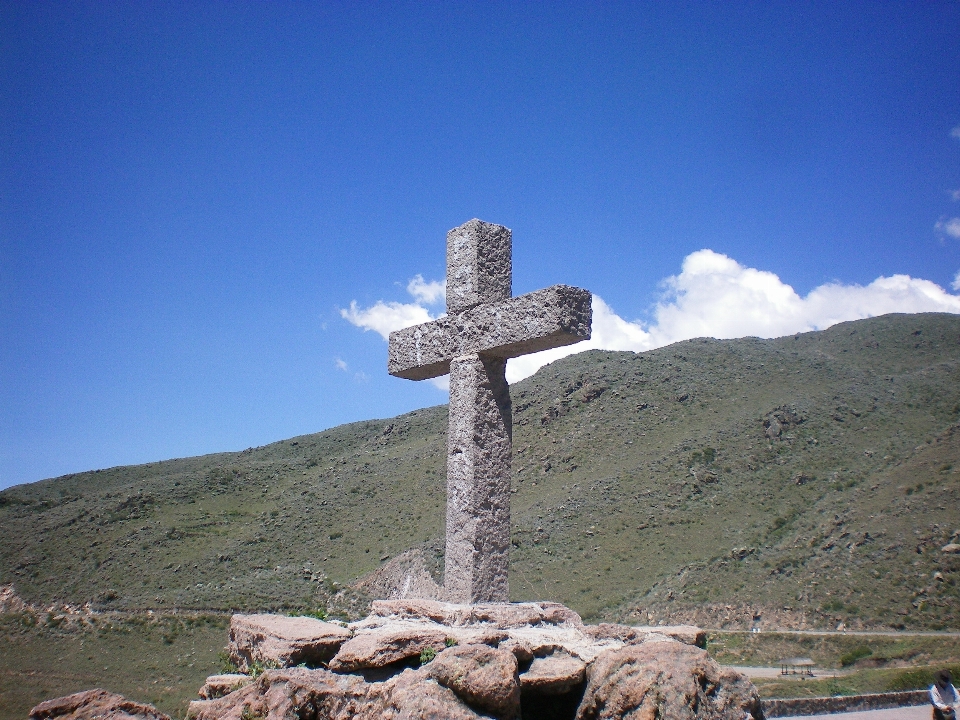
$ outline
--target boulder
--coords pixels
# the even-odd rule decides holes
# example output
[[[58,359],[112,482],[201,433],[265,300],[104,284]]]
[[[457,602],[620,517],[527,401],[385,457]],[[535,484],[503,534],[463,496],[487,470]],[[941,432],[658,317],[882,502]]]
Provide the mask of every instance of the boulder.
[[[517,659],[512,652],[478,644],[450,647],[438,654],[424,669],[429,677],[451,690],[472,708],[489,713],[502,720],[512,720],[520,715],[520,690]]]
[[[486,720],[487,716],[482,716],[463,703],[452,690],[427,677],[423,669],[416,671],[409,669],[387,682],[373,685],[368,703],[363,714],[357,715],[358,720]]]
[[[955,542],[951,542],[941,548],[941,551],[945,553],[960,553],[960,544]]]
[[[353,672],[358,670],[382,668],[394,663],[412,658],[418,658],[424,649],[430,648],[437,652],[445,649],[447,634],[441,629],[416,626],[410,626],[383,633],[369,632],[358,634],[343,644],[336,655],[329,663],[328,667],[337,672]]]
[[[562,651],[547,656],[534,658],[528,669],[519,678],[522,691],[526,694],[530,692],[542,695],[554,695],[566,693],[585,682],[586,664],[580,660]]]
[[[385,682],[367,683],[357,675],[339,675],[323,669],[291,668],[266,671],[253,683],[219,699],[192,702],[187,715],[194,720],[246,720],[254,717],[263,720],[288,720],[292,718],[321,718],[327,720],[482,720],[482,717],[463,704],[454,692],[426,676],[425,671],[409,669]]]
[[[703,718],[714,720],[742,720],[748,713],[759,720],[762,716],[757,689],[740,673],[724,670],[700,648],[666,639],[647,641],[639,645],[630,645],[601,653],[587,670],[587,685],[577,713],[577,720],[650,720],[666,716],[673,720],[693,720]]]
[[[172,720],[165,714],[160,712],[152,706],[129,700],[121,695],[109,692],[103,689],[93,689],[43,702],[33,708],[28,717],[32,720]]]
[[[248,675],[242,674],[220,674],[207,677],[206,682],[199,692],[199,696],[205,700],[215,699],[228,694],[252,682],[252,678]]]
[[[266,667],[285,667],[300,664],[319,664],[325,662],[335,655],[344,641],[350,638],[352,633],[340,626],[308,617],[292,617],[266,614],[246,615],[234,614],[231,619],[228,653],[231,661],[242,671],[247,672],[256,664]]]

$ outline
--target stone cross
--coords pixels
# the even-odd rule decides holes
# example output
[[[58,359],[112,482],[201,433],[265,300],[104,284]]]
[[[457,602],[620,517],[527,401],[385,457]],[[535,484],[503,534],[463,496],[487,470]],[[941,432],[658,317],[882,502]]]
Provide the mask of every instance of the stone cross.
[[[512,417],[506,373],[506,359],[590,339],[592,314],[590,292],[561,284],[512,298],[512,237],[510,229],[474,219],[447,233],[447,315],[436,320],[390,333],[388,373],[415,381],[450,374],[449,421],[447,443],[447,495],[444,600],[460,603],[508,602]]]

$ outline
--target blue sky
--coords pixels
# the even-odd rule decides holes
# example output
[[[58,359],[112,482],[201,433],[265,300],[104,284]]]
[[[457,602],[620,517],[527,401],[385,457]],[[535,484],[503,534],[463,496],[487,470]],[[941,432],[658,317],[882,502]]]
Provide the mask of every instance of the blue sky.
[[[513,229],[515,295],[563,282],[597,294],[598,346],[639,350],[691,336],[777,335],[888,311],[960,310],[960,3],[496,3],[140,3],[2,2],[0,11],[0,487],[83,470],[255,446],[355,420],[382,417],[446,401],[438,386],[387,377],[384,332],[393,317],[443,312],[442,295],[422,291],[443,281],[445,231],[475,216]],[[535,370],[537,359],[512,363],[514,379]]]

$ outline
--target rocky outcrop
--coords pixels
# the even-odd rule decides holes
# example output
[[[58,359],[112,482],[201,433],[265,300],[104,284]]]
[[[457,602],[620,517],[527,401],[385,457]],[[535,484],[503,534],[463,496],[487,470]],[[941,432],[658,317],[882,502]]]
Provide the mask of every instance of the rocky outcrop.
[[[677,720],[693,720],[697,718],[743,718],[748,711],[753,718],[762,717],[756,688],[740,673],[722,669],[702,649],[667,639],[650,639],[638,646],[628,646],[602,653],[588,669],[588,683],[577,714],[577,720],[612,720],[626,718],[641,720],[666,717]]]
[[[335,627],[327,653],[336,645],[335,654],[320,662],[304,661],[313,667],[289,667],[298,656],[288,650],[292,642],[304,638],[305,627],[282,618],[275,623],[254,615],[256,627],[272,629],[269,642],[249,630],[251,616],[235,616],[231,628],[231,656],[255,658],[263,666],[286,665],[282,669],[268,670],[242,687],[219,697],[217,689],[230,681],[211,678],[188,714],[198,720],[240,720],[246,716],[275,720],[297,717],[339,718],[496,718],[500,720],[543,717],[594,719],[664,717],[742,720],[746,712],[760,718],[756,689],[741,675],[724,671],[702,650],[703,632],[693,627],[649,628],[607,624],[586,627],[577,613],[557,603],[529,603],[458,605],[431,600],[401,599],[374,602],[370,616],[344,628],[314,620],[314,631]],[[284,628],[289,628],[295,637],[283,637]]]
[[[239,670],[247,672],[256,667],[286,667],[303,663],[316,664],[326,662],[336,654],[342,644],[351,637],[351,633],[343,627],[308,617],[292,617],[264,614],[254,615],[235,615],[231,618],[230,641],[227,649],[230,659]]]
[[[362,621],[343,626],[313,619],[263,615],[235,615],[231,622],[229,654],[239,666],[252,669],[250,674],[211,675],[189,707],[187,716],[196,720],[454,720],[562,718],[566,720],[651,720],[655,718],[741,720],[748,714],[762,718],[756,688],[741,674],[723,670],[695,643],[703,643],[698,628],[648,628],[606,624],[588,627],[574,611],[555,603],[455,605],[432,600],[375,601],[372,613]],[[30,720],[170,720],[152,708],[99,689],[43,703],[33,709]]]
[[[209,676],[199,692],[199,696],[203,699],[207,700],[222,697],[236,690],[249,684],[252,680],[250,676],[245,674],[218,674],[220,675]]]
[[[100,689],[93,689],[46,701],[34,707],[30,712],[29,720],[172,720],[152,706],[129,700],[123,696]]]

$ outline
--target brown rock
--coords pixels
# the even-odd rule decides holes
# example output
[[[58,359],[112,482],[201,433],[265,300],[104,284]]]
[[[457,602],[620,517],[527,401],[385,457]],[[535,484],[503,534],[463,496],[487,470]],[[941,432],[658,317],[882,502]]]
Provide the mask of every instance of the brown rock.
[[[740,673],[723,670],[701,649],[674,641],[664,640],[610,650],[600,654],[587,670],[588,683],[577,714],[577,720],[653,720],[658,717],[676,720],[710,719],[715,720],[741,720],[747,711],[761,718],[758,694],[755,687]]]
[[[30,711],[29,720],[171,720],[167,715],[158,711],[152,706],[129,700],[123,696],[100,689],[93,689],[42,702]]]
[[[294,718],[314,718],[326,720],[483,720],[480,716],[465,705],[454,692],[427,677],[424,670],[407,670],[383,683],[367,683],[356,675],[338,675],[323,669],[291,668],[266,671],[254,682],[222,698],[191,702],[188,716],[196,720],[245,720],[253,716],[265,720],[290,720]]]
[[[237,615],[232,615],[228,651],[230,659],[242,671],[249,671],[255,663],[270,667],[286,667],[304,663],[322,663],[334,656],[343,642],[351,637],[351,633],[340,626],[307,617],[292,617],[265,614],[253,615]]]
[[[443,623],[447,621],[449,614],[448,610],[449,604],[434,600],[409,598],[407,599],[383,600],[374,600],[371,605],[371,615],[385,618],[395,616],[401,619],[420,619]]]
[[[704,630],[695,626],[686,625],[672,626],[630,626],[608,623],[601,623],[594,626],[585,626],[584,631],[590,636],[597,640],[608,639],[615,639],[629,645],[641,643],[652,634],[661,635],[672,638],[680,642],[702,648],[706,648],[706,634]]]
[[[511,637],[499,644],[499,648],[511,651],[517,659],[519,663],[524,663],[532,661],[534,657],[534,653],[532,647],[525,641]]]
[[[367,704],[368,684],[356,676],[339,676],[324,669],[291,668],[265,671],[257,680],[221,698],[190,703],[189,715],[196,720],[245,720],[251,716],[268,720],[282,720],[306,716],[306,711],[319,718],[342,719],[357,717]]]
[[[504,720],[511,720],[520,714],[520,687],[517,676],[518,666],[516,657],[509,651],[492,648],[486,645],[474,644],[448,648],[439,654],[425,668],[428,677],[435,679],[438,683],[452,690],[469,705],[482,711],[489,712]]]
[[[423,650],[429,647],[438,652],[445,648],[447,635],[443,630],[424,627],[411,627],[382,634],[373,632],[359,634],[344,643],[337,654],[329,663],[329,668],[337,672],[351,672],[364,669],[380,668],[395,662],[419,656]]]
[[[417,671],[409,669],[385,683],[372,686],[370,699],[363,714],[357,716],[357,720],[484,720],[484,716],[479,715],[470,708],[450,689],[425,676],[425,668]]]
[[[563,652],[558,652],[548,656],[535,658],[527,671],[520,675],[520,681],[521,689],[525,692],[529,691],[544,695],[564,694],[584,682],[586,666],[584,662]]]
[[[200,697],[205,700],[208,700],[222,697],[252,682],[252,678],[248,675],[242,674],[220,674],[207,677],[206,682],[199,692]]]

